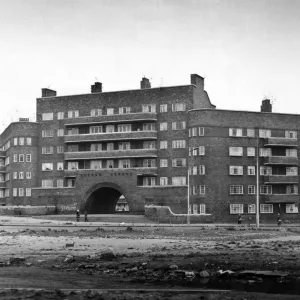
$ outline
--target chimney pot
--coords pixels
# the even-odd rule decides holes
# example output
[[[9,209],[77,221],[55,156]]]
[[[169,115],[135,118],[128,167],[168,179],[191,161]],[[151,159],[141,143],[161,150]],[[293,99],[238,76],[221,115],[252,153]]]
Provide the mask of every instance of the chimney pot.
[[[263,101],[262,99],[261,112],[272,112],[272,104],[270,103],[270,99],[264,99]]]
[[[151,84],[149,79],[144,77],[143,76],[141,83],[140,81],[140,85],[141,89],[144,89],[151,88]]]
[[[57,94],[58,93],[54,90],[53,90],[46,88],[42,88],[42,97],[55,97]]]
[[[102,93],[102,83],[100,82],[95,82],[95,84],[93,85],[91,85],[91,93]]]

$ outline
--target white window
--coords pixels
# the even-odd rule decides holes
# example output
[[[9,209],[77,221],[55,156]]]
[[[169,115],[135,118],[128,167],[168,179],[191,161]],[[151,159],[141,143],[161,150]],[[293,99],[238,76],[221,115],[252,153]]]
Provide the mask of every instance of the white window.
[[[89,133],[92,134],[102,133],[103,131],[103,127],[101,126],[90,126],[89,129]]]
[[[26,162],[31,162],[31,154],[26,154]]]
[[[205,194],[206,190],[205,185],[200,185],[199,188],[199,194]]]
[[[263,176],[272,175],[272,167],[260,166],[260,175]]]
[[[204,204],[200,204],[199,207],[199,213],[201,214],[205,214],[206,212],[206,205]]]
[[[74,118],[79,117],[79,111],[77,110],[71,110],[73,111],[68,111],[68,118]]]
[[[113,151],[114,149],[114,143],[107,143],[107,151]]]
[[[4,190],[2,189],[0,189],[0,198],[4,198]]]
[[[90,167],[90,168],[94,170],[97,169],[101,169],[102,167],[102,161],[100,160],[91,160]]]
[[[255,148],[253,147],[247,147],[247,156],[254,157],[255,155]]]
[[[297,149],[286,149],[286,156],[291,157],[297,157]]]
[[[119,107],[119,114],[129,114],[131,112],[131,108],[129,107]]]
[[[190,194],[195,195],[198,193],[198,187],[196,186],[192,186],[192,188],[190,192]]]
[[[195,127],[191,129],[191,135],[194,136],[192,137],[197,136],[197,127],[196,129]]]
[[[272,194],[272,186],[270,185],[261,185],[260,188],[260,194]]]
[[[266,138],[271,137],[271,130],[261,129],[259,129],[259,137],[262,138]]]
[[[57,129],[57,137],[65,136],[64,135],[64,129]]]
[[[57,162],[57,169],[58,171],[62,171],[64,169],[64,165],[63,162]]]
[[[90,151],[102,151],[102,144],[100,143],[94,143],[96,144],[92,143],[91,146]]]
[[[255,175],[255,166],[248,166],[247,169],[247,174],[250,175]]]
[[[243,204],[230,204],[230,214],[243,214]]]
[[[46,146],[42,147],[42,154],[53,154],[53,147],[51,146]]]
[[[9,189],[5,189],[5,191],[4,194],[5,192],[5,197],[9,197]]]
[[[42,171],[52,171],[53,169],[53,163],[42,163]]]
[[[47,129],[49,130],[42,130],[42,136],[43,138],[48,137],[53,137],[53,130],[51,129]]]
[[[168,167],[168,159],[160,159],[160,167]]]
[[[68,170],[77,170],[78,168],[78,162],[68,162]]]
[[[114,125],[107,125],[106,128],[106,132],[108,133],[112,133],[116,130],[115,129]]]
[[[20,197],[24,196],[24,189],[23,188],[19,188],[19,195]]]
[[[62,146],[57,146],[57,152],[58,154],[63,153],[64,153],[64,147]],[[52,149],[52,154],[53,152],[53,147],[51,147]]]
[[[45,188],[49,188],[53,187],[53,180],[51,179],[43,179],[42,182],[42,187]]]
[[[197,204],[193,204],[193,214],[198,214],[198,205]]]
[[[204,127],[199,127],[199,136],[204,136]]]
[[[131,132],[131,124],[119,124],[118,127],[118,132]]]
[[[288,138],[296,139],[297,137],[297,132],[295,131],[285,131],[285,137]]]
[[[67,187],[74,187],[75,185],[75,179],[67,179]]]
[[[5,181],[9,181],[10,179],[10,173],[6,173],[5,176]]]
[[[298,194],[298,186],[296,185],[287,185],[287,194]]]
[[[159,124],[160,126],[160,131],[166,131],[168,128],[168,123],[167,122],[164,122]]]
[[[173,112],[184,111],[186,110],[186,106],[185,103],[173,103],[172,106],[172,110]]]
[[[189,155],[190,157],[190,153],[192,149],[192,154],[193,156],[197,156],[199,148],[193,147],[194,148],[190,148],[189,151]],[[204,154],[205,153],[201,154],[204,155]],[[203,147],[202,145],[201,147]]]
[[[25,141],[24,137],[20,137],[19,140],[19,145],[24,145]]]
[[[156,112],[156,105],[154,104],[149,104],[145,105],[142,105],[142,112],[148,113],[149,111],[149,113],[154,112]]]
[[[68,135],[78,135],[79,133],[79,132],[78,128],[69,128],[68,131]]]
[[[14,138],[14,145],[17,146],[18,144],[18,138]]]
[[[286,167],[286,175],[290,176],[294,176],[298,175],[298,168],[296,167]]]
[[[229,147],[229,155],[232,156],[243,156],[243,147]]]
[[[64,187],[64,179],[57,179],[57,187],[60,188]]]
[[[64,119],[64,112],[57,112],[57,119],[59,120],[60,119]]]
[[[26,196],[29,197],[31,196],[31,188],[26,188]]]
[[[130,150],[130,142],[121,142],[117,145],[119,146],[119,150]]]
[[[102,114],[102,109],[92,109],[91,112],[91,116],[101,116]]]
[[[16,197],[17,195],[17,188],[13,188],[13,197]]]
[[[107,168],[114,168],[114,161],[112,160],[107,160]]]
[[[199,165],[199,175],[205,175],[205,165]]]
[[[155,123],[144,123],[143,126],[143,131],[154,131],[155,129]]]
[[[44,121],[49,120],[53,120],[53,113],[42,113],[42,120]]]
[[[267,157],[272,155],[271,148],[261,148],[259,149],[260,153],[259,153],[261,157]]]
[[[31,137],[27,137],[26,139],[27,145],[32,145],[32,138]]]
[[[31,179],[31,171],[27,171],[26,174],[26,179]]]
[[[247,137],[255,137],[255,130],[253,129],[247,129]]]
[[[19,162],[24,162],[24,154],[19,154]]]
[[[186,159],[184,158],[175,158],[177,159],[172,159],[172,167],[185,167],[186,165]]]
[[[9,165],[10,163],[10,159],[11,158],[7,157],[5,159],[5,166]],[[24,160],[24,154],[23,156],[23,162]]]
[[[130,160],[129,159],[125,159],[123,160],[119,160],[119,168],[130,168]]]
[[[18,162],[18,154],[14,154],[13,157],[13,162]]]
[[[232,175],[243,175],[243,166],[230,166],[229,174]]]
[[[185,148],[186,146],[186,141],[184,140],[175,140],[173,141],[172,142],[172,148],[176,149],[177,148]]]
[[[18,179],[18,172],[13,172],[13,179]]]
[[[168,185],[168,177],[160,177],[160,184],[161,186],[165,186]]]
[[[248,207],[248,212],[249,214],[253,214],[256,213],[256,205],[254,204],[249,204]]]
[[[168,142],[165,140],[161,141],[160,142],[160,149],[167,149],[168,145]]]
[[[156,145],[154,141],[144,141],[143,144],[143,149],[156,149]]]
[[[294,204],[286,204],[286,213],[298,213],[298,206],[297,206]]]
[[[242,137],[242,129],[238,128],[229,128],[229,136],[236,137]]]
[[[238,194],[240,195],[243,194],[243,185],[230,185],[230,193],[231,195]]]
[[[260,212],[263,213],[273,213],[273,204],[260,204]]]
[[[255,185],[248,185],[248,194],[250,195],[255,194]]]
[[[177,177],[172,177],[172,185],[179,186],[187,185],[186,184],[186,177],[184,176],[175,176]]]
[[[167,104],[161,104],[160,107],[160,112],[162,113],[167,112]]]
[[[192,168],[192,172],[191,173],[191,168],[189,168],[189,174],[196,175],[197,175],[198,171],[198,167],[197,166],[193,166]]]
[[[156,162],[155,164],[156,160],[154,159],[144,159],[143,162],[143,167],[151,168],[156,166]]]
[[[143,186],[155,186],[155,182],[156,178],[154,177],[144,177],[143,180]]]
[[[182,130],[186,128],[186,122],[184,121],[180,121],[182,122],[172,122],[172,130]]]

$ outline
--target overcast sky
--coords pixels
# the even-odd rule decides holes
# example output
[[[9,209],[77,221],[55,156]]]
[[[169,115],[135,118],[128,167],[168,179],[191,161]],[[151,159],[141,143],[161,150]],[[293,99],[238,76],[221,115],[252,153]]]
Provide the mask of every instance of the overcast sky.
[[[222,109],[248,110],[259,111],[262,98],[269,97],[274,100],[273,112],[300,113],[299,82],[300,78],[300,1],[294,0],[120,0],[0,0],[0,80],[1,92],[0,127],[1,131],[12,121],[19,117],[32,117],[35,113],[36,98],[41,96],[41,88],[48,87],[57,91],[58,95],[89,93],[91,85],[96,79],[103,83],[103,91],[138,89],[141,78],[145,76],[151,79],[152,87],[189,84],[191,72],[205,77],[205,87],[213,104]]]

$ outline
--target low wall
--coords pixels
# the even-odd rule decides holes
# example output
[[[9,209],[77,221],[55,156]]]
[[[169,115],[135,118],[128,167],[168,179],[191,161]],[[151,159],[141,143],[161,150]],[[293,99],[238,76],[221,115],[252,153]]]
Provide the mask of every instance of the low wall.
[[[145,217],[149,219],[150,220],[155,221],[159,223],[166,223],[179,224],[186,223],[187,221],[187,215],[185,214],[174,214],[171,210],[169,206],[164,206],[146,205],[145,208]],[[208,214],[190,214],[190,223],[213,223],[213,219],[212,215]]]

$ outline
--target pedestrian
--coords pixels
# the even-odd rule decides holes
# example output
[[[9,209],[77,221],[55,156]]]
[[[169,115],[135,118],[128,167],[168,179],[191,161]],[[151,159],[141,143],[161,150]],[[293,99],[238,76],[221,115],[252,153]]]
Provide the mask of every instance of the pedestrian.
[[[242,218],[240,214],[239,213],[238,220],[238,225],[241,225],[242,221]]]
[[[280,213],[278,213],[277,222],[279,228],[281,225],[282,220],[281,222],[281,220]]]
[[[76,221],[79,222],[80,218],[80,213],[78,209],[76,212]]]
[[[87,211],[85,211],[85,222],[88,222]]]

